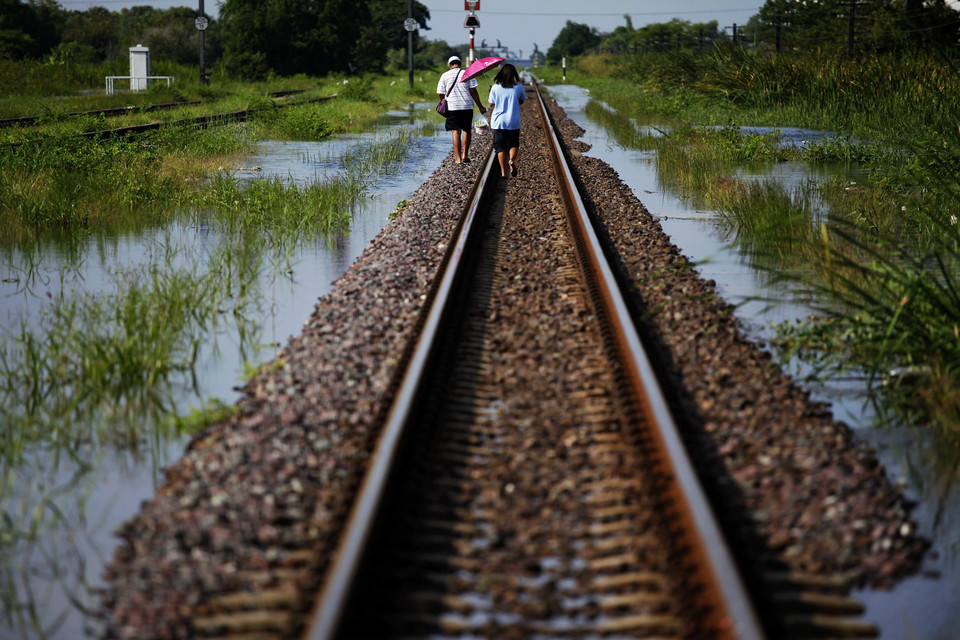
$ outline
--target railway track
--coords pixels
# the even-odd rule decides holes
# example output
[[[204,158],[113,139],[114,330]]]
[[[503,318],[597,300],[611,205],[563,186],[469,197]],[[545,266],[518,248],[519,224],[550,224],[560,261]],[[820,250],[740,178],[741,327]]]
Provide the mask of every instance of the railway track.
[[[129,105],[121,107],[107,108],[70,112],[61,115],[67,118],[88,116],[93,117],[101,116],[114,117],[132,114],[175,109],[202,104],[198,99],[191,101],[183,101],[142,105]],[[0,118],[0,128],[32,126],[41,120],[42,116],[26,116],[10,118]],[[304,89],[293,89],[291,90],[282,90],[268,93],[267,96],[274,99],[284,99],[308,91]]]
[[[502,180],[488,156],[424,307],[415,339],[403,357],[372,458],[340,528],[322,528],[340,517],[330,489],[306,513],[299,505],[311,478],[303,476],[271,500],[270,546],[252,565],[230,570],[230,587],[181,609],[192,637],[216,638],[519,637],[791,638],[872,637],[877,630],[857,617],[862,612],[842,581],[756,570],[743,579],[700,487],[640,346],[547,117],[532,99],[525,104],[520,179]]]
[[[557,195],[543,203],[509,195],[499,181],[486,179],[478,189],[384,435],[326,588],[310,639],[475,634],[487,637],[577,637],[608,634],[666,637],[761,638],[762,631],[682,446],[554,135],[548,135],[552,157],[526,161]],[[537,96],[543,132],[550,131],[545,109]],[[562,300],[559,316],[543,312]]]
[[[160,121],[145,124],[82,132],[75,135],[79,137],[100,141],[126,140],[130,141],[141,135],[164,128],[173,127],[204,127],[236,122],[243,122],[257,113],[259,109],[243,109],[235,111],[180,119],[172,121]],[[274,92],[269,96],[275,100],[276,108],[290,107],[326,101],[335,98],[337,94],[304,100],[296,101],[286,101],[289,96],[299,93],[299,91]],[[27,143],[42,144],[44,139],[40,138],[35,140],[8,143],[3,146],[9,148],[15,148]],[[181,106],[194,103],[178,103],[174,106]]]
[[[186,106],[200,105],[200,101],[181,101],[169,103],[160,103],[148,105],[130,105],[122,107],[98,109],[65,113],[62,117],[77,117],[88,116],[93,117],[100,116],[113,117],[131,114],[182,108]],[[0,119],[0,128],[32,126],[41,120],[41,116],[24,116],[26,117],[6,118]]]

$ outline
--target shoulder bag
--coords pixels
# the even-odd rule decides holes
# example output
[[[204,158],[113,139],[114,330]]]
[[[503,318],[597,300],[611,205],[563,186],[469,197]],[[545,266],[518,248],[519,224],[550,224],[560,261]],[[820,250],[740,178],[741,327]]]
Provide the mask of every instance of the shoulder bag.
[[[436,108],[437,113],[445,117],[448,110],[447,99],[458,81],[462,70],[457,74],[455,81],[447,92],[445,97],[441,99]]]

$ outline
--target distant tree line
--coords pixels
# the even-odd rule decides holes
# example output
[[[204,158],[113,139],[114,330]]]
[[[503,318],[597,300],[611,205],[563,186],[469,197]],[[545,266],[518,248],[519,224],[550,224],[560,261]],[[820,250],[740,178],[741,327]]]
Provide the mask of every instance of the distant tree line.
[[[406,50],[408,36],[402,25],[407,16],[407,3],[390,0],[224,0],[218,20],[210,19],[205,38],[205,57],[208,64],[219,63],[230,73],[254,79],[271,71],[284,75],[298,73],[322,75],[332,71],[361,71],[382,69],[389,59],[391,50]],[[126,56],[129,47],[140,44],[150,47],[152,59],[185,64],[199,64],[199,34],[193,23],[199,14],[196,8],[178,7],[163,10],[147,6],[111,11],[97,6],[84,11],[69,11],[53,0],[0,0],[0,59],[39,59],[54,63],[107,61]],[[417,31],[415,35],[417,50],[429,54],[431,65],[449,55],[449,46],[426,44]],[[422,3],[413,2],[413,15],[422,30],[428,30],[429,11]]]
[[[767,0],[756,15],[748,22],[744,33],[745,41],[769,48],[792,49],[836,49],[851,48],[855,52],[890,52],[917,49],[956,49],[960,35],[960,13],[952,9],[942,0],[820,0],[803,3],[791,0]]]
[[[701,49],[719,42],[735,42],[740,45],[780,51],[830,49],[880,53],[924,49],[957,50],[960,33],[960,13],[950,8],[944,0],[768,0],[745,25],[719,25],[717,21],[694,23],[680,19],[634,28],[630,16],[625,14],[625,24],[608,33],[600,33],[593,27],[568,21],[547,52],[547,61],[556,65],[563,56],[576,56],[588,52],[637,53]]]

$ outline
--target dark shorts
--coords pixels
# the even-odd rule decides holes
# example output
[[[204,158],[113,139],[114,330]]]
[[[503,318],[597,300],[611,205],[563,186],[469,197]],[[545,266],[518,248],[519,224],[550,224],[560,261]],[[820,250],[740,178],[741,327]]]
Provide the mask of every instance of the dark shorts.
[[[472,127],[473,115],[473,109],[461,110],[448,111],[446,115],[445,129],[448,131],[461,130],[468,130]]]
[[[511,148],[518,148],[520,139],[520,129],[493,129],[493,143],[494,151],[498,153],[507,151]]]

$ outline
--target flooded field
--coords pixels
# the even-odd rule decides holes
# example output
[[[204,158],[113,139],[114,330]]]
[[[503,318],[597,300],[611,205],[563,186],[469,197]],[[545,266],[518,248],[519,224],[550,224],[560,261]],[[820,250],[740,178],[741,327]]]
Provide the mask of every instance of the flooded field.
[[[398,203],[411,195],[449,152],[449,136],[437,130],[433,135],[416,134],[401,171],[380,178],[372,196],[352,213],[349,232],[325,238],[302,239],[281,251],[251,250],[250,264],[230,266],[229,274],[242,286],[209,326],[195,331],[195,352],[184,355],[194,366],[173,372],[145,404],[146,409],[129,428],[62,438],[51,425],[39,425],[37,435],[4,447],[0,488],[4,524],[0,532],[0,638],[77,638],[96,624],[92,616],[103,566],[114,551],[113,528],[135,513],[141,501],[153,494],[162,479],[162,469],[180,455],[194,428],[188,418],[192,409],[232,403],[245,372],[271,359],[278,346],[297,333],[315,304],[385,225]],[[960,624],[960,571],[960,505],[955,488],[956,456],[910,427],[876,429],[862,380],[854,378],[809,386],[815,397],[831,403],[836,414],[877,450],[892,479],[903,482],[917,506],[914,515],[933,544],[924,574],[908,579],[890,591],[864,591],[858,594],[886,638],[952,638]],[[53,302],[106,295],[153,273],[152,265],[162,264],[168,272],[194,274],[238,255],[236,239],[201,221],[175,223],[124,235],[82,235],[34,246],[0,247],[0,324],[7,333],[21,327],[38,330],[50,323],[46,315]],[[549,89],[567,113],[587,131],[582,140],[593,146],[589,154],[606,160],[633,190],[684,253],[696,262],[702,277],[713,279],[756,339],[768,339],[771,324],[805,316],[811,310],[796,301],[788,285],[772,285],[768,274],[751,267],[751,257],[732,245],[716,214],[693,206],[659,178],[653,153],[623,149],[583,112],[590,97],[579,87],[562,86]],[[388,113],[389,122],[377,133],[332,138],[319,143],[262,142],[255,155],[245,158],[235,176],[246,181],[274,177],[301,183],[336,172],[341,154],[396,127],[417,127],[415,110]],[[831,168],[814,168],[798,163],[781,163],[740,173],[746,178],[775,178],[791,185],[829,175]],[[785,133],[798,145],[820,133],[798,130]],[[793,372],[802,378],[807,370],[795,363]]]
[[[807,385],[815,399],[831,403],[835,416],[850,425],[862,439],[874,447],[892,479],[904,485],[908,496],[918,504],[913,514],[922,533],[933,542],[922,574],[908,579],[889,591],[863,590],[856,594],[867,607],[866,617],[880,626],[883,638],[944,640],[957,637],[960,621],[960,502],[957,489],[957,448],[947,449],[934,442],[923,432],[908,426],[876,428],[864,381],[855,378]],[[621,148],[602,127],[588,118],[584,111],[591,97],[580,87],[566,85],[549,87],[552,96],[586,132],[581,139],[593,147],[586,154],[602,159],[613,167],[655,217],[683,253],[696,262],[699,274],[717,282],[719,292],[730,303],[738,306],[737,312],[754,339],[765,340],[770,337],[772,324],[804,317],[812,311],[796,301],[795,292],[787,285],[772,285],[768,274],[750,267],[752,257],[731,245],[731,238],[723,232],[716,212],[697,209],[661,179],[656,167],[654,153]],[[774,177],[790,186],[829,176],[832,169],[796,163],[781,163],[739,174],[749,179]],[[821,133],[788,129],[784,132],[789,142],[802,143]],[[808,372],[801,363],[792,363],[793,374],[802,379]],[[770,130],[749,129],[763,134]]]
[[[125,401],[125,414],[111,418],[100,411],[85,417],[91,425],[36,424],[38,433],[12,443],[8,436],[0,462],[0,499],[4,521],[0,536],[0,638],[78,638],[97,625],[93,617],[103,568],[113,553],[115,528],[136,512],[141,501],[151,496],[162,481],[162,469],[180,456],[193,430],[189,417],[193,409],[232,404],[238,396],[235,389],[252,369],[269,360],[309,316],[316,301],[350,265],[388,221],[398,203],[410,197],[449,152],[449,136],[422,132],[423,105],[411,105],[410,110],[389,112],[376,132],[338,136],[319,142],[261,142],[255,155],[243,159],[235,177],[252,180],[278,178],[303,184],[338,172],[341,156],[375,139],[405,128],[415,131],[402,167],[380,178],[351,216],[349,231],[324,238],[300,238],[293,246],[248,248],[213,221],[178,222],[125,235],[83,234],[37,245],[0,247],[0,322],[6,338],[22,329],[37,334],[60,327],[52,309],[98,299],[106,306],[119,299],[128,300],[130,289],[146,281],[148,289],[174,276],[188,279],[217,268],[239,285],[220,301],[216,316],[190,330],[195,352],[184,354],[183,362],[192,362],[151,387],[141,407],[136,399]],[[127,428],[102,429],[98,424],[131,421]]]

